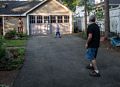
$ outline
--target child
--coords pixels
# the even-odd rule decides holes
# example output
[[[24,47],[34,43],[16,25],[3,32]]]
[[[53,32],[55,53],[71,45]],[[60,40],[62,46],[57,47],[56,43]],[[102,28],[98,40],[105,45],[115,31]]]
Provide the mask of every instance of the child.
[[[54,38],[57,38],[57,35],[60,39],[61,37],[60,32],[60,28],[58,24],[57,23],[56,33],[56,37]]]

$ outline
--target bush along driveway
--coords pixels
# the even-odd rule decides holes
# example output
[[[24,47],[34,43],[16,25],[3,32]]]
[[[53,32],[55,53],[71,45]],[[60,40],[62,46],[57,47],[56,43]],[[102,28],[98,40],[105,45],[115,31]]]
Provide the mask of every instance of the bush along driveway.
[[[4,37],[1,37],[0,42],[1,42],[0,49],[1,47],[0,54],[0,87],[7,87],[11,86],[18,72],[22,66],[24,62],[25,48],[27,39],[16,39],[12,40],[14,39],[11,39],[7,40],[9,39],[4,39]]]

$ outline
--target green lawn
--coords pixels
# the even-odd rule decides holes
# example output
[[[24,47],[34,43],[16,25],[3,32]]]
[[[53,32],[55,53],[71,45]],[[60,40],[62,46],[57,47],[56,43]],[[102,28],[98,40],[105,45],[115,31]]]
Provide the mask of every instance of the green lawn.
[[[26,41],[28,40],[6,40],[6,46],[9,47],[18,47],[25,46],[26,45]]]

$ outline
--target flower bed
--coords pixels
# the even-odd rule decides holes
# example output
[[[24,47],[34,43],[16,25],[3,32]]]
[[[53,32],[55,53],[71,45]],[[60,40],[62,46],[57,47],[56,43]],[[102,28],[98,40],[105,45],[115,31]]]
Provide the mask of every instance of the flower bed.
[[[23,66],[24,60],[25,50],[26,40],[28,39],[24,38],[26,39],[11,39],[7,40],[9,39],[4,39],[3,35],[1,38],[0,36],[0,87],[7,87],[12,86],[13,83],[15,78],[16,78],[18,72],[21,68]]]

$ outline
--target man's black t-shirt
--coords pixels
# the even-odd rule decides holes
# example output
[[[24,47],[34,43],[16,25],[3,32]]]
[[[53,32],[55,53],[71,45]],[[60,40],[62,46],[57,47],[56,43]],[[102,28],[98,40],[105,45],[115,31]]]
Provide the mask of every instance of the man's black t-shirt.
[[[100,43],[100,31],[99,26],[95,23],[93,23],[89,25],[87,31],[87,37],[90,32],[92,35],[92,39],[88,44],[88,48],[98,48]]]

